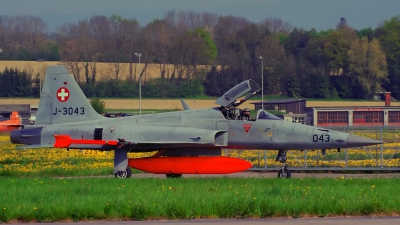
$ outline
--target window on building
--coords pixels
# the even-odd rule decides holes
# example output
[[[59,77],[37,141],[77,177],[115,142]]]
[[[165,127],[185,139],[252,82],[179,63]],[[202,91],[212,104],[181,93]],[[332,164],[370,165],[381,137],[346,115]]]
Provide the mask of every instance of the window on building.
[[[294,117],[293,119],[292,117],[292,122],[295,123],[299,123],[304,124],[304,117]]]
[[[348,112],[346,111],[335,111],[331,112],[317,112],[317,115],[318,125],[347,125],[348,123]]]
[[[282,104],[278,105],[278,107],[279,111],[283,112],[287,112],[286,109],[286,104]]]
[[[356,111],[354,112],[353,113],[353,123],[358,123],[377,124],[383,124],[384,120],[384,116],[383,111]]]
[[[400,111],[390,111],[388,112],[389,114],[389,123],[400,123]]]

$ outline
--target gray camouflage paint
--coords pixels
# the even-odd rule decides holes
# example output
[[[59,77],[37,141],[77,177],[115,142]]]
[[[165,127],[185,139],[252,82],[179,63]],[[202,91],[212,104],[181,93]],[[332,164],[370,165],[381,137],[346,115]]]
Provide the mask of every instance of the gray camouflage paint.
[[[55,143],[54,133],[68,135],[73,139],[94,139],[94,129],[103,127],[102,140],[114,140],[123,139],[133,143],[116,150],[114,171],[120,171],[127,167],[126,151],[140,152],[144,151],[165,150],[166,154],[179,151],[180,155],[201,155],[203,150],[209,154],[218,154],[220,149],[260,149],[271,150],[284,149],[290,150],[317,149],[329,149],[346,148],[370,145],[381,144],[382,142],[345,133],[317,127],[294,123],[281,120],[261,119],[255,121],[227,120],[220,111],[220,107],[192,110],[184,103],[185,110],[181,111],[116,118],[107,118],[100,115],[95,112],[72,76],[64,66],[48,66],[46,73],[46,78],[44,82],[35,125],[27,125],[22,129],[11,131],[10,138],[13,144],[26,144],[25,148],[32,148],[53,147]],[[115,150],[115,146],[85,145],[72,144],[70,149],[84,149]],[[61,89],[69,89],[68,97]],[[58,93],[64,93],[64,99],[59,96],[57,97]]]

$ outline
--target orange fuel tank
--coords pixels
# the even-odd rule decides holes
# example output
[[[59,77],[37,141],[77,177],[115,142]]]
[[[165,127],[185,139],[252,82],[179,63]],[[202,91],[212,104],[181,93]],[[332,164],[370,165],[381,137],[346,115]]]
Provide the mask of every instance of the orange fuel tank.
[[[132,158],[128,159],[128,165],[133,168],[147,172],[151,173],[160,174],[225,174],[239,172],[246,170],[252,167],[252,164],[242,159],[230,157],[222,156],[206,156],[204,157],[154,157]]]

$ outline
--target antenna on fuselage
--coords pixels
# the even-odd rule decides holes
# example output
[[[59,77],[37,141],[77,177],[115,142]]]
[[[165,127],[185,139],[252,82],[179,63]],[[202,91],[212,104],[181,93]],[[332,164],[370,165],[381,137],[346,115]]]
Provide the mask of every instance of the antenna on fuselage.
[[[186,110],[190,110],[191,109],[186,102],[182,99],[181,100],[182,105],[185,111]]]

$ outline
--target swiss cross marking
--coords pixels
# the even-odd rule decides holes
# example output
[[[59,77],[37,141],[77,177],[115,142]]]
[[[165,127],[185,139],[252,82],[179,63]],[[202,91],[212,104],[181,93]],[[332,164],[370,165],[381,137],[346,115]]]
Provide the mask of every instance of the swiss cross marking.
[[[70,95],[70,94],[69,90],[66,87],[62,87],[58,89],[56,95],[57,95],[57,99],[61,102],[65,102],[69,99]]]
[[[252,125],[253,124],[243,124],[244,129],[247,134],[250,129]]]

